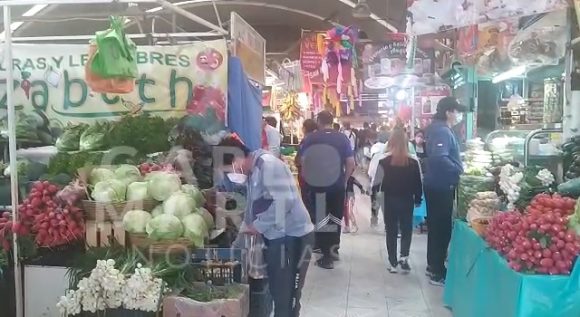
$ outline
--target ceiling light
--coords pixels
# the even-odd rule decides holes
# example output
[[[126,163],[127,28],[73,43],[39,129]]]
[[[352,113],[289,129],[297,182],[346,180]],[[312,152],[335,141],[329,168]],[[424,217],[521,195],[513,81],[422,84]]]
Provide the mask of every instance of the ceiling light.
[[[492,83],[498,83],[503,81],[506,80],[523,75],[526,71],[526,67],[527,66],[523,65],[511,69],[492,78]]]
[[[21,15],[25,17],[30,17],[34,16],[40,12],[48,6],[48,4],[38,4],[36,5],[35,5],[24,13]],[[11,23],[10,28],[11,32],[14,32],[24,24],[24,22],[15,22]],[[3,41],[5,40],[5,33],[4,31],[0,33],[0,40]]]
[[[403,101],[407,99],[408,95],[407,91],[403,89],[401,89],[397,91],[396,95],[396,99],[399,101]]]
[[[45,4],[38,4],[36,5],[35,5],[30,9],[24,13],[21,15],[25,17],[30,17],[34,16],[38,13],[44,9],[49,5]]]
[[[358,0],[358,4],[353,8],[352,13],[353,17],[359,19],[370,18],[372,13],[369,6],[366,1],[367,0]]]

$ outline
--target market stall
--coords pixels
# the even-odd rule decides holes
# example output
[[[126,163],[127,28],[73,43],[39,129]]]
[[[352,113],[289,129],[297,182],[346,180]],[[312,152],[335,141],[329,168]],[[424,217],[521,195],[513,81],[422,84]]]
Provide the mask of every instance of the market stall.
[[[515,1],[501,10],[491,2],[476,2],[461,7],[468,19],[456,19],[461,15],[448,15],[444,10],[430,19],[424,17],[432,4],[416,1],[409,6],[413,21],[412,32],[423,34],[457,27],[456,53],[458,60],[443,77],[453,88],[452,93],[470,107],[463,158],[465,172],[460,178],[452,239],[450,249],[444,300],[455,316],[579,316],[580,263],[577,258],[580,252],[580,232],[578,228],[579,195],[576,158],[577,134],[573,121],[579,119],[571,113],[575,105],[570,99],[571,62],[570,33],[577,33],[565,2],[545,3],[540,15],[525,16],[539,11],[528,11],[527,3]],[[518,14],[506,14],[517,7]],[[470,132],[481,138],[469,138]]]
[[[237,57],[229,57],[226,39],[178,45],[137,46],[124,30],[129,21],[121,17],[110,17],[110,28],[96,33],[91,45],[59,44],[13,45],[10,32],[5,32],[5,57],[0,71],[6,78],[7,129],[9,162],[5,175],[11,178],[10,205],[0,215],[0,279],[10,281],[15,289],[2,289],[2,293],[16,294],[14,301],[3,302],[11,296],[2,296],[2,307],[14,307],[14,316],[68,316],[86,312],[142,316],[154,316],[163,311],[164,316],[178,316],[184,310],[197,312],[203,316],[248,316],[251,290],[242,283],[246,278],[243,252],[230,246],[236,234],[231,217],[238,219],[242,206],[230,205],[236,199],[215,192],[211,149],[233,130],[249,144],[257,143],[261,109],[258,98],[236,98],[247,93],[247,79]],[[130,1],[159,6],[212,29],[208,36],[228,35],[224,29],[166,1]],[[257,112],[241,126],[227,128],[229,111],[256,105]],[[228,94],[228,64],[238,61],[237,77],[233,82],[239,94]],[[10,29],[10,6],[15,5],[33,5],[34,0],[16,3],[3,1],[5,29]],[[27,147],[16,151],[23,134],[36,138],[46,147]],[[242,30],[236,27],[237,54],[246,57]],[[252,76],[258,76],[263,67],[254,64]],[[189,33],[165,35],[165,37],[190,37]],[[228,97],[240,101],[228,108]],[[71,4],[54,0],[42,4]],[[88,1],[84,4],[110,3],[109,1]],[[254,131],[247,126],[256,122]],[[244,22],[237,15],[236,24]],[[38,282],[48,287],[38,288]],[[55,41],[69,39],[54,37]]]

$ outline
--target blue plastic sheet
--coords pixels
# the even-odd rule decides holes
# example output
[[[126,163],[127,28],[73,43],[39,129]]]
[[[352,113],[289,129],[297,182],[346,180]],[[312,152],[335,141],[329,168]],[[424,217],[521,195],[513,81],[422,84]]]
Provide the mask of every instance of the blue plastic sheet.
[[[425,197],[423,196],[421,205],[419,207],[415,207],[414,209],[413,216],[413,224],[415,228],[425,221],[426,213],[426,206]]]
[[[236,57],[230,56],[228,64],[228,107],[227,114],[228,128],[233,132],[237,133],[244,143],[251,151],[255,151],[261,147],[262,115],[263,108],[261,90],[257,87],[251,84],[243,70],[240,59]]]
[[[485,241],[474,232],[465,222],[456,221],[454,227],[450,250],[448,272],[444,296],[445,304],[452,309],[454,317],[549,317],[580,316],[580,260],[576,264],[572,276],[553,276],[521,274],[510,269],[505,259],[487,245]]]

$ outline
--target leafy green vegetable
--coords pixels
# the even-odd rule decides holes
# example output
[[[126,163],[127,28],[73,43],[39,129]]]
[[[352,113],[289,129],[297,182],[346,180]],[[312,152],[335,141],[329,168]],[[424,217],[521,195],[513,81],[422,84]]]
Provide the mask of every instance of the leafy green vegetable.
[[[184,231],[183,225],[181,221],[176,217],[172,215],[163,214],[154,218],[146,224],[146,231],[149,237],[154,240],[169,240],[176,239],[182,236]]]
[[[184,237],[188,239],[193,242],[195,246],[200,248],[204,246],[204,240],[208,235],[209,230],[207,226],[206,222],[202,216],[198,214],[194,213],[188,215],[182,219],[182,221],[184,228]]]
[[[139,153],[146,154],[168,151],[171,145],[168,140],[169,133],[175,124],[176,120],[165,120],[159,117],[153,116],[147,114],[143,114],[138,116],[127,116],[116,122],[110,134],[111,146],[128,146],[136,149]]]
[[[196,204],[194,199],[189,195],[183,192],[179,191],[172,194],[163,204],[164,213],[167,214],[173,215],[181,219],[195,211],[196,211]]]
[[[89,151],[102,150],[108,147],[107,141],[111,140],[109,134],[112,127],[110,123],[106,122],[98,122],[93,125],[87,128],[81,135],[79,143],[79,149],[82,151]]]
[[[153,218],[158,217],[156,216],[160,215],[164,213],[163,207],[163,204],[159,204],[161,205],[156,206],[151,213]]]
[[[93,165],[100,165],[103,157],[103,152],[81,152],[73,153],[59,152],[53,157],[49,161],[47,173],[51,176],[55,176],[61,174],[65,174],[71,176],[76,175],[78,170],[81,168]]]
[[[148,181],[148,189],[150,194],[155,200],[160,201],[164,201],[170,197],[174,193],[180,191],[181,187],[181,181],[178,175],[174,173],[168,172],[155,172],[148,175],[150,176],[145,179]]]
[[[134,201],[145,200],[150,198],[150,196],[148,192],[148,183],[146,182],[134,182],[130,184],[129,184],[127,188],[127,201]]]
[[[189,184],[186,184],[182,185],[181,190],[185,193],[189,195],[195,200],[197,207],[202,207],[205,202],[205,198],[199,189],[193,185]]]
[[[140,181],[142,177],[140,170],[135,166],[126,164],[121,164],[115,171],[115,177],[119,180],[123,181],[127,184]]]
[[[123,218],[123,225],[125,230],[130,233],[145,233],[147,224],[152,218],[151,214],[145,211],[141,210],[131,210],[126,213]]]
[[[110,180],[103,181],[96,183],[90,196],[96,201],[101,202],[119,202],[125,200],[126,190],[126,185],[121,181],[114,179],[108,179]]]
[[[79,150],[80,144],[80,139],[82,134],[89,126],[86,124],[80,124],[76,125],[71,125],[67,126],[61,136],[57,140],[55,145],[59,151],[74,151]]]
[[[115,179],[115,173],[109,169],[104,167],[96,167],[91,170],[89,178],[89,184],[94,185],[99,182],[106,181],[111,179]]]

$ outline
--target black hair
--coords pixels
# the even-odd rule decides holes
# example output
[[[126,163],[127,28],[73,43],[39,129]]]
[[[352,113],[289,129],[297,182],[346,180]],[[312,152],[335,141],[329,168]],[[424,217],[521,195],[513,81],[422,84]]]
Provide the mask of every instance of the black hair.
[[[304,119],[303,126],[302,124],[305,133],[307,134],[316,131],[318,128],[318,126],[316,122],[312,119],[306,119],[305,121]]]
[[[226,148],[234,148],[242,151],[245,158],[252,152],[237,138],[232,136],[228,136],[223,139],[217,146]],[[231,165],[235,159],[235,155],[228,152],[223,154],[223,163],[226,165]]]
[[[328,111],[325,110],[320,112],[317,117],[318,124],[321,126],[327,126],[332,124],[334,119],[334,117],[332,113]]]
[[[271,116],[267,116],[269,117],[265,117],[264,119],[268,125],[273,126],[271,127],[276,127],[278,122],[276,118]]]
[[[433,115],[433,119],[438,120],[443,120],[443,121],[447,120],[447,116],[446,114],[447,110],[445,110],[437,109],[437,112]]]
[[[333,129],[339,131],[340,129],[340,124],[336,123],[333,123]]]
[[[364,122],[363,127],[365,129],[369,129],[370,126],[368,122]]]

